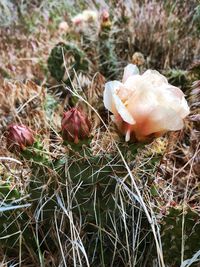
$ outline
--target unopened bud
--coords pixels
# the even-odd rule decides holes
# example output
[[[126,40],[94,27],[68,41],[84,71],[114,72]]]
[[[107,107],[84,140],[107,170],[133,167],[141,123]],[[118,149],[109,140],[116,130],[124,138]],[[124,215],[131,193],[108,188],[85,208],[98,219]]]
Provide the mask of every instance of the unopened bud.
[[[64,113],[61,125],[62,127],[62,135],[64,140],[67,141],[74,142],[75,144],[79,143],[79,140],[83,140],[88,138],[90,134],[90,131],[91,125],[89,121],[87,116],[81,111],[75,108],[73,108],[68,111]]]
[[[101,24],[102,28],[110,28],[111,26],[110,16],[109,12],[105,9],[101,12]]]
[[[66,21],[62,21],[62,23],[61,21],[58,27],[60,33],[63,34],[67,33],[69,30],[69,26],[67,22]]]
[[[33,144],[35,140],[34,139],[33,132],[26,126],[22,124],[13,124],[8,127],[7,141],[9,148],[13,148],[22,149],[22,151],[25,147],[33,145]]]
[[[102,12],[101,17],[103,22],[107,22],[108,21],[110,17],[109,13],[105,8]]]
[[[135,52],[132,57],[132,64],[139,66],[141,66],[145,64],[145,60],[143,54],[139,52]]]

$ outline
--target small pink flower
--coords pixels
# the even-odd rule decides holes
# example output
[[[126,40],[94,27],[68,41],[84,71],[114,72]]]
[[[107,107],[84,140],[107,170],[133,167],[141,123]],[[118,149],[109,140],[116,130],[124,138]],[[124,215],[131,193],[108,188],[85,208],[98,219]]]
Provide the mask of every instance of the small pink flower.
[[[84,10],[83,12],[78,14],[72,18],[72,22],[74,25],[75,26],[79,26],[85,23],[92,22],[96,22],[98,17],[98,15],[96,11],[90,10]]]
[[[67,33],[69,30],[69,26],[67,22],[66,21],[62,21],[61,23],[60,21],[58,28],[60,33]]]
[[[15,148],[24,149],[25,147],[33,145],[34,141],[35,141],[34,139],[33,132],[26,126],[22,124],[13,124],[8,127],[7,141],[10,149],[11,148]]]
[[[103,22],[107,22],[110,18],[109,12],[105,9],[104,8],[101,14],[102,23]]]
[[[76,16],[72,18],[72,22],[74,25],[75,26],[81,25],[84,21],[84,16],[81,14],[80,14],[76,15]]]
[[[140,75],[137,67],[133,64],[129,64],[124,71],[122,82],[116,81],[106,82],[104,94],[104,104],[107,109],[113,113],[113,119],[119,129],[125,136],[125,140],[135,139],[141,141],[148,139],[153,136],[157,137],[162,135],[166,132],[179,130],[183,128],[183,120],[189,113],[189,108],[182,91],[178,88],[169,84],[166,78],[158,72],[154,70],[148,70],[141,75]]]
[[[64,113],[61,125],[62,129],[62,133],[63,139],[67,141],[74,142],[75,144],[79,143],[79,140],[83,140],[88,138],[90,134],[90,130],[91,126],[87,116],[81,111],[75,108],[73,108],[68,111]]]

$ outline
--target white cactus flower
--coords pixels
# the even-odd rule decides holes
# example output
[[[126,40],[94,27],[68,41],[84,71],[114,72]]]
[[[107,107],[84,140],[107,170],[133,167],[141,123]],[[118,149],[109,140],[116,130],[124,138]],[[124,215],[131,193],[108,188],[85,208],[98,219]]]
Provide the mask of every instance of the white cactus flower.
[[[111,81],[105,84],[104,99],[104,105],[114,116],[114,121],[120,130],[125,136],[126,141],[133,139],[140,141],[146,140],[153,136],[160,136],[166,132],[179,130],[183,128],[183,120],[189,113],[189,107],[182,91],[178,88],[168,83],[167,79],[157,71],[153,70],[148,70],[141,75],[136,65],[130,64],[124,69],[124,72],[122,82],[116,81]]]

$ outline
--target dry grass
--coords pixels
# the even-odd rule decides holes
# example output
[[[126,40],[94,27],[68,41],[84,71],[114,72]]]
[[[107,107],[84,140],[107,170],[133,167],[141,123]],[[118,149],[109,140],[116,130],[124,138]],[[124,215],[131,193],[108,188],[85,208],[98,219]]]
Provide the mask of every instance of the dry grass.
[[[124,145],[102,104],[102,95],[106,78],[98,71],[101,67],[96,41],[99,35],[100,25],[96,26],[97,32],[92,28],[82,37],[73,32],[66,36],[62,35],[57,28],[58,22],[65,18],[69,22],[70,16],[66,9],[61,12],[60,5],[53,21],[51,15],[55,2],[42,1],[43,5],[37,1],[28,7],[39,15],[38,24],[27,24],[27,12],[23,10],[24,24],[1,29],[0,102],[0,167],[1,185],[9,184],[8,196],[15,189],[20,192],[20,198],[12,200],[12,205],[19,203],[31,204],[35,207],[20,209],[20,213],[11,213],[12,223],[25,216],[26,224],[18,225],[19,237],[16,241],[17,246],[12,255],[6,254],[5,250],[0,250],[1,266],[106,266],[107,257],[110,257],[110,266],[148,266],[165,267],[165,257],[162,250],[162,238],[160,232],[160,222],[167,213],[168,208],[187,204],[195,210],[199,211],[199,161],[200,157],[199,136],[199,82],[187,92],[192,112],[185,122],[185,127],[180,133],[172,133],[149,144],[139,146],[136,154],[135,149],[137,145],[129,146]],[[189,5],[182,1],[159,1],[151,1],[131,1],[115,3],[109,3],[113,25],[110,35],[111,45],[115,43],[114,50],[118,63],[116,73],[121,75],[122,66],[131,61],[133,53],[138,51],[143,53],[146,59],[144,67],[163,69],[174,67],[185,69],[197,58],[200,48],[195,26],[193,19],[196,2],[192,0]],[[62,85],[65,95],[59,93],[61,84],[57,84],[50,76],[47,69],[47,59],[51,50],[58,42],[69,41],[74,35],[76,44],[85,49],[90,62],[90,72],[86,74],[76,73],[71,88]],[[60,134],[60,126],[63,110],[70,106],[69,99],[69,92],[78,98],[77,102],[87,113],[93,123],[91,149],[92,147],[92,157],[85,148],[83,154],[75,152],[71,148],[63,146]],[[52,164],[51,166],[28,160],[6,149],[6,128],[11,122],[24,123],[32,128],[42,143],[44,153]],[[102,217],[108,218],[109,223],[104,226],[98,213],[98,187],[89,182],[86,188],[92,188],[92,194],[84,200],[92,207],[93,221],[88,223],[80,207],[79,193],[84,187],[84,174],[91,167],[94,176],[101,177],[108,166],[112,171],[108,181],[115,184],[115,189],[110,195],[115,204],[113,210],[102,211]],[[77,170],[85,161],[90,166],[76,171],[78,182],[74,185],[69,168],[78,161]],[[109,154],[110,158],[96,169],[93,158],[99,156],[101,160]],[[27,228],[35,241],[33,245],[22,238]],[[35,186],[34,192],[40,192],[35,197],[36,203],[29,194],[32,184]],[[181,258],[182,263],[184,259],[184,240],[182,237]],[[44,6],[47,8],[47,20],[43,16]],[[93,34],[86,47],[84,38],[89,38]],[[1,207],[5,207],[6,198],[1,201]],[[184,215],[182,221],[182,231],[184,236]],[[48,210],[52,211],[49,215],[45,215]],[[56,166],[56,160],[61,162]],[[7,234],[2,233],[1,238]],[[100,1],[101,5],[106,5]]]

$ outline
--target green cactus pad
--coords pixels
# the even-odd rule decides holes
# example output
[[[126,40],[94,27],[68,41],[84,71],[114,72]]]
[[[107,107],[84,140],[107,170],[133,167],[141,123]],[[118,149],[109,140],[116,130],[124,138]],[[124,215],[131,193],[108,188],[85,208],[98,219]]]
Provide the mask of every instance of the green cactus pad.
[[[182,243],[183,245],[184,256],[183,259],[185,260],[191,258],[200,248],[200,216],[198,212],[194,209],[188,206],[183,209],[183,206],[179,206],[175,207],[169,207],[166,212],[166,214],[161,223],[161,232],[163,248],[163,252],[165,261],[169,266],[180,266],[181,262],[181,255]],[[191,266],[196,266],[195,264]]]
[[[67,70],[68,68],[70,78],[73,79],[74,75],[74,70],[77,72],[81,71],[82,72],[87,72],[89,67],[89,65],[88,61],[84,52],[75,45],[74,44],[64,43],[58,43],[52,50],[48,59],[48,68],[52,76],[53,77],[59,82],[63,81],[65,82],[69,82],[69,77],[64,77],[65,75],[65,65],[66,63]],[[65,58],[65,62],[64,61]]]

